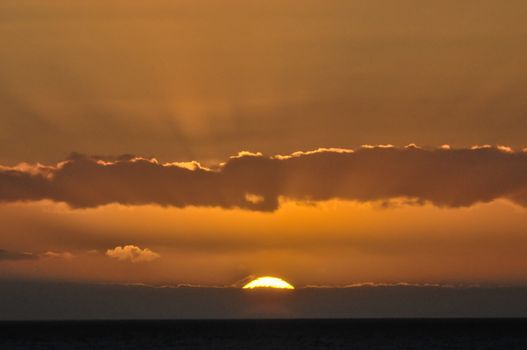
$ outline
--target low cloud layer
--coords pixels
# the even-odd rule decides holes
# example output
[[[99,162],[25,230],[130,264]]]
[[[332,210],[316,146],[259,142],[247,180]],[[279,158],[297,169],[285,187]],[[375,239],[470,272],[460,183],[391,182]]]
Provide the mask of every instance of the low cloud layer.
[[[345,318],[480,318],[527,317],[526,288],[491,287],[467,288],[403,285],[373,286],[357,286],[353,288],[301,288],[285,293],[271,293],[261,290],[259,292],[230,288],[154,288],[143,285],[90,284],[34,281],[0,281],[0,320],[101,319],[192,319],[223,318],[228,319],[243,318]],[[23,323],[15,327],[25,336],[34,332],[30,322],[26,330]],[[480,334],[480,324],[474,324],[474,334]],[[507,346],[502,348],[511,348],[512,339],[505,337]],[[422,327],[422,320],[415,320],[416,327]],[[152,339],[147,339],[148,347],[152,347]],[[519,335],[523,329],[519,325],[517,331]],[[486,319],[482,325],[486,327],[489,323]],[[452,327],[460,327],[455,322]],[[406,322],[402,327],[409,327]]]
[[[108,257],[117,259],[122,261],[141,262],[149,262],[160,258],[159,254],[147,248],[143,249],[139,247],[132,245],[127,245],[122,247],[118,246],[113,249],[107,250],[106,254]]]
[[[113,159],[74,154],[66,161],[50,166],[24,164],[14,167],[0,167],[0,202],[48,200],[66,203],[75,208],[93,207],[113,203],[128,205],[154,204],[179,207],[192,206],[205,206],[266,211],[277,210],[280,197],[301,201],[320,201],[334,199],[352,200],[361,202],[407,198],[413,203],[429,203],[444,207],[459,207],[505,198],[527,207],[527,153],[523,151],[515,152],[506,147],[477,147],[470,149],[451,149],[447,147],[427,150],[412,146],[401,148],[386,146],[369,146],[355,150],[325,149],[308,152],[297,152],[291,155],[270,157],[244,152],[214,169],[205,168],[196,163],[160,163],[153,159],[125,156]]]

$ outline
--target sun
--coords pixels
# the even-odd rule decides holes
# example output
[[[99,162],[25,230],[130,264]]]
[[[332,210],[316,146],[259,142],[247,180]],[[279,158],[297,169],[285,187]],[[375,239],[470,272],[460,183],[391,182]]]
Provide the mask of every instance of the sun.
[[[282,279],[276,277],[268,276],[259,277],[251,281],[242,287],[245,289],[264,288],[287,289],[291,289],[289,290],[296,289],[292,285]]]

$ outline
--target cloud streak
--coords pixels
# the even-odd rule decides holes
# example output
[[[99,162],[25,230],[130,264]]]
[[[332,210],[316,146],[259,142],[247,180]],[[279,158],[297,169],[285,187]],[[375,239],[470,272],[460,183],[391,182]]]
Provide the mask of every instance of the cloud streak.
[[[8,261],[29,260],[35,260],[39,257],[31,253],[25,252],[18,252],[8,251],[1,249],[0,250],[0,262],[3,261]]]
[[[61,259],[70,260],[74,258],[75,257],[72,253],[68,252],[61,252],[47,251],[40,256],[44,258],[57,259]]]
[[[211,169],[206,168],[193,161],[193,167],[178,162],[162,164],[155,160],[131,156],[112,158],[74,154],[65,161],[51,166],[28,165],[0,168],[0,202],[49,200],[66,203],[75,208],[95,207],[112,203],[128,205],[155,204],[174,207],[203,206],[268,211],[276,210],[282,197],[299,201],[321,201],[333,199],[353,200],[361,202],[407,198],[413,203],[429,203],[442,207],[461,207],[502,198],[506,198],[522,206],[527,206],[527,153],[523,151],[516,152],[504,147],[475,147],[468,149],[422,149],[413,144],[402,149],[391,146],[363,147],[355,150],[323,149],[307,152],[296,152],[288,156],[268,156],[244,152]]]

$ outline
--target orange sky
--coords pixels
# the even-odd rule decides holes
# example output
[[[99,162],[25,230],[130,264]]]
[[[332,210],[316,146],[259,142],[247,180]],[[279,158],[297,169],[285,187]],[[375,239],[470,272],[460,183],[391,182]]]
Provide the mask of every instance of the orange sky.
[[[502,144],[525,148],[527,67],[524,63],[527,6],[523,0],[510,0],[505,4],[493,0],[467,1],[448,0],[426,4],[419,0],[321,1],[272,0],[268,1],[216,0],[91,1],[87,2],[24,0],[0,3],[0,123],[0,164],[15,164],[22,161],[55,163],[73,151],[89,154],[112,155],[127,153],[157,157],[164,161],[198,160],[204,162],[220,162],[243,149],[273,154],[283,154],[322,147],[355,147],[365,144],[381,144],[437,146],[446,143],[462,148],[478,144]]]
[[[92,1],[88,2],[20,0],[0,2],[0,249],[0,278],[61,279],[73,281],[168,284],[234,285],[252,275],[278,275],[297,285],[347,285],[356,283],[527,284],[527,220],[527,105],[526,26],[527,4],[521,0],[507,2],[446,0],[432,4],[416,0],[330,1],[267,1],[215,0]],[[391,144],[395,147],[360,147]]]
[[[296,285],[346,285],[364,282],[388,283],[491,284],[525,284],[525,258],[527,243],[527,210],[522,204],[498,197],[463,206],[435,204],[395,197],[373,200],[302,200],[280,197],[278,207],[270,211],[249,208],[193,206],[128,205],[116,203],[84,208],[77,208],[47,199],[27,202],[8,201],[1,205],[0,218],[4,228],[0,236],[5,258],[1,260],[3,277],[22,277],[82,281],[166,284],[231,285],[253,275],[276,275],[286,277]],[[96,193],[99,189],[76,181],[82,193]],[[147,179],[156,183],[156,178]]]

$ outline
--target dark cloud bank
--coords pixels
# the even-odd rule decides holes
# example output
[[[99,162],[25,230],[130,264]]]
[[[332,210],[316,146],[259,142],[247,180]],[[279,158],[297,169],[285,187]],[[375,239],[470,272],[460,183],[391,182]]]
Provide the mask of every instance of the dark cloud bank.
[[[414,203],[431,203],[438,206],[451,207],[469,206],[479,202],[488,202],[498,198],[506,198],[520,205],[527,206],[527,155],[526,151],[514,152],[507,149],[489,147],[473,149],[440,149],[426,150],[411,146],[404,148],[383,147],[361,148],[354,151],[337,149],[299,152],[287,157],[244,154],[231,158],[224,164],[212,170],[201,167],[197,164],[161,164],[154,160],[128,156],[112,159],[74,154],[66,161],[53,166],[0,167],[0,202],[47,200],[64,202],[76,208],[94,207],[111,203],[131,205],[154,204],[179,207],[192,206],[208,206],[266,211],[278,209],[280,197],[309,201],[320,201],[334,198],[361,201],[388,200],[405,196]]]
[[[303,288],[292,291],[262,290],[246,290],[234,288],[156,288],[143,286],[104,285],[27,281],[0,281],[0,320],[45,319],[171,319],[204,318],[335,318],[362,317],[527,317],[526,288],[498,287],[487,288],[479,287],[467,288],[400,286],[341,288]]]

